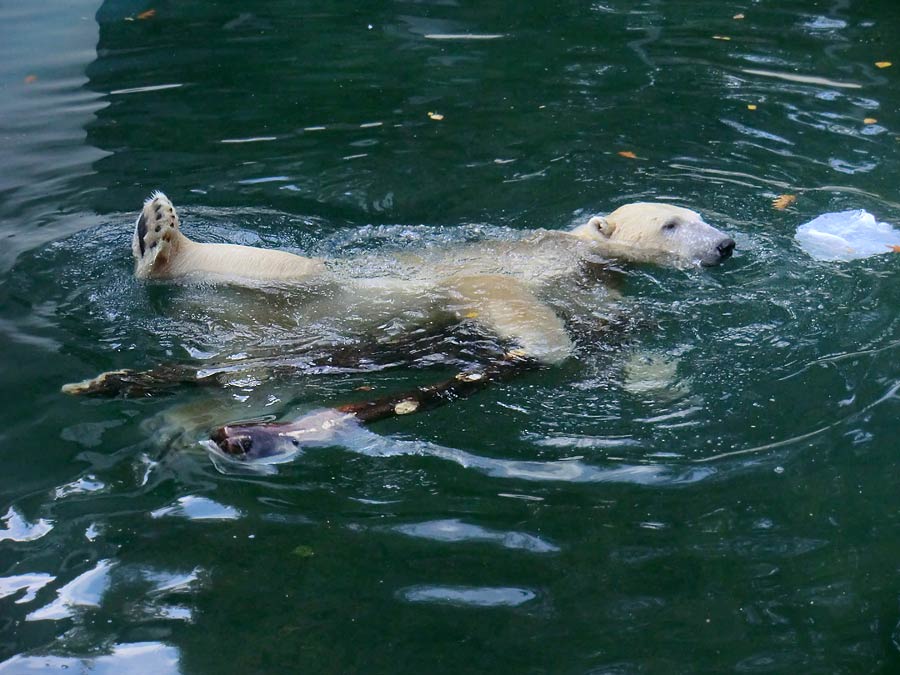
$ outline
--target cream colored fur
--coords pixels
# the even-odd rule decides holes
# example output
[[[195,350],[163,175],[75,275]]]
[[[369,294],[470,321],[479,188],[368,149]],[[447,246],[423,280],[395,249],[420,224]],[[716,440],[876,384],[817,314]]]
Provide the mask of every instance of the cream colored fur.
[[[595,216],[587,223],[574,229],[571,234],[594,243],[605,255],[634,262],[643,262],[681,266],[692,264],[715,265],[723,259],[719,245],[730,246],[725,257],[729,256],[734,247],[734,242],[717,229],[704,222],[699,214],[691,210],[667,204],[639,202],[625,205],[604,217]]]
[[[155,192],[145,203],[136,223],[132,251],[136,260],[135,275],[142,278],[170,279],[186,276],[210,277],[237,280],[266,281],[299,281],[324,273],[325,267],[321,260],[305,257],[282,251],[228,244],[200,243],[193,241],[181,233],[177,214],[170,200],[162,192]]]
[[[283,281],[293,282],[328,281],[332,292],[319,303],[310,303],[310,311],[343,315],[351,304],[356,311],[370,299],[386,300],[380,307],[400,307],[425,301],[437,305],[426,309],[449,311],[459,319],[473,319],[497,336],[515,344],[522,353],[546,363],[558,363],[571,355],[572,343],[560,318],[538,295],[550,283],[574,276],[586,261],[602,256],[639,262],[671,264],[716,264],[732,253],[734,242],[706,223],[694,211],[666,204],[642,203],[625,205],[605,217],[596,217],[568,232],[539,231],[516,241],[490,241],[448,249],[409,254],[391,261],[399,270],[396,278],[360,276],[357,260],[325,261],[284,252],[236,245],[196,243],[182,234],[174,207],[163,193],[156,193],[147,200],[135,228],[133,247],[137,277],[166,280],[181,277],[224,279],[238,282]]]

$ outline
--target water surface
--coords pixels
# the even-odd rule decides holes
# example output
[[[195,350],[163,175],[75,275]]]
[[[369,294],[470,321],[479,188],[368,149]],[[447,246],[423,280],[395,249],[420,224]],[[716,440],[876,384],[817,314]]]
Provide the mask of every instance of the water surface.
[[[223,4],[78,0],[52,9],[24,4],[2,8],[0,131],[0,382],[6,394],[0,413],[0,671],[205,673],[324,672],[889,672],[900,668],[896,430],[900,390],[898,257],[888,254],[850,263],[814,262],[792,241],[796,226],[824,212],[860,208],[900,225],[896,4],[884,1],[714,3],[703,0],[510,3],[415,2]],[[198,239],[277,247],[330,256],[370,255],[506,237],[535,228],[560,229],[631,200],[665,200],[694,208],[738,241],[736,257],[717,270],[627,269],[623,283],[635,324],[617,344],[581,343],[576,359],[433,412],[374,425],[364,443],[312,449],[270,472],[222,471],[197,442],[205,425],[262,414],[281,418],[362,395],[359,386],[387,392],[444,377],[481,347],[466,325],[422,343],[442,356],[392,369],[269,379],[257,373],[220,390],[132,400],[64,398],[59,385],[114,368],[147,368],[161,362],[220,363],[320,338],[329,325],[273,324],[233,308],[258,306],[288,314],[302,303],[289,292],[139,283],[131,277],[130,228],[140,202],[161,188],[179,205],[187,233]],[[651,353],[671,376],[654,384],[639,363]],[[179,432],[170,422],[177,405],[196,426]],[[797,195],[787,210],[772,209],[773,197]]]

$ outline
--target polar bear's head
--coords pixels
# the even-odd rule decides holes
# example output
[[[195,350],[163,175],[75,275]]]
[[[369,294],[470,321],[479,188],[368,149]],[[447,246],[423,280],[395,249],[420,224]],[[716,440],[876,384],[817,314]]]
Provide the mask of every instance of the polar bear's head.
[[[715,228],[704,222],[699,214],[691,210],[667,204],[642,202],[625,205],[605,217],[595,216],[589,222],[574,229],[572,234],[595,243],[608,255],[635,262],[669,263],[678,265],[699,264],[706,266],[717,265],[732,255],[735,245],[734,240]]]

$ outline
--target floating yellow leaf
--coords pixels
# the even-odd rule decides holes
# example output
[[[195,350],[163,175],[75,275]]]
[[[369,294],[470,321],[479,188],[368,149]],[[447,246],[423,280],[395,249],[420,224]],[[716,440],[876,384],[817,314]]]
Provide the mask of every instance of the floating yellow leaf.
[[[31,84],[37,81],[38,79],[36,75],[31,74],[31,75],[26,76],[24,79],[24,83],[27,84]]]
[[[876,67],[880,68],[881,69],[887,68],[892,66],[892,62],[888,61],[880,61],[875,63]]]
[[[878,123],[876,118],[866,118],[863,120],[864,124],[870,125]]]
[[[753,111],[757,110],[757,105],[755,104],[748,104],[747,107],[747,109]]]
[[[635,153],[631,151],[619,151],[617,154],[622,157],[630,159],[637,159],[637,157]]]
[[[365,391],[363,392],[371,391],[375,388],[374,387],[367,385],[362,385],[357,387],[353,390],[358,391]]]
[[[717,35],[713,35],[712,38],[716,40],[729,41],[733,38],[727,36]]]
[[[442,114],[434,112],[428,112],[427,114],[430,119],[434,120],[439,121],[444,119],[444,116]]]
[[[746,16],[742,13],[740,13],[733,16],[733,19],[738,20],[743,20],[745,17]]]
[[[464,314],[465,318],[473,319],[478,317],[479,316],[479,312],[475,311],[471,311]]]
[[[150,19],[154,17],[156,13],[156,9],[150,9],[138,14],[136,18],[139,20],[145,20]]]
[[[784,194],[776,198],[772,201],[772,205],[775,209],[779,210],[783,210],[795,202],[797,199],[796,195]]]

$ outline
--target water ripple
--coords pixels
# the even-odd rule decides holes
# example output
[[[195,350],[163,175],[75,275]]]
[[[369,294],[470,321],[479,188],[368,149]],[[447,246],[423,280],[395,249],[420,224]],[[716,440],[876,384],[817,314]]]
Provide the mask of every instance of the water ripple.
[[[39,573],[27,574],[15,575],[7,577],[0,577],[0,598],[8,597],[15,594],[26,588],[26,593],[14,601],[17,604],[27,603],[35,599],[38,591],[48,584],[54,581],[56,577],[52,575]]]
[[[12,506],[2,518],[4,528],[0,530],[0,541],[9,540],[19,542],[24,542],[33,541],[42,538],[53,529],[53,521],[42,518],[33,523],[27,522],[22,515],[17,512]]]
[[[184,518],[188,520],[201,521],[234,520],[241,518],[243,514],[239,509],[218,503],[208,498],[199,496],[186,496],[178,499],[175,504],[157,509],[150,513],[151,518],[173,517]]]
[[[406,440],[377,434],[359,425],[352,416],[327,410],[310,413],[302,420],[308,420],[308,426],[304,433],[303,447],[344,447],[349,451],[373,457],[425,456],[447,460],[468,469],[474,469],[494,478],[513,479],[529,481],[583,483],[628,483],[644,485],[680,485],[698,482],[716,474],[717,470],[711,467],[681,466],[646,462],[641,464],[618,463],[606,467],[587,464],[577,459],[551,461],[525,460],[514,460],[481,456],[467,451],[417,440]],[[219,472],[238,474],[255,471],[262,474],[270,474],[277,470],[278,465],[294,461],[304,451],[291,444],[281,452],[255,461],[238,461],[222,452],[212,441],[205,440],[201,442]]]
[[[399,591],[398,595],[408,602],[419,603],[431,603],[484,608],[505,607],[515,607],[528,602],[536,597],[536,592],[527,589],[510,587],[476,587],[454,586],[433,586],[425,585],[410,587]]]
[[[180,666],[180,651],[175,647],[158,642],[112,644],[111,653],[100,656],[59,656],[55,655],[33,656],[18,655],[0,664],[0,675],[20,675],[24,673],[38,672],[62,675],[144,675],[148,673],[155,675],[179,675],[183,672]]]
[[[26,621],[57,620],[68,618],[83,608],[95,608],[100,606],[103,597],[109,587],[110,579],[110,572],[116,563],[107,559],[99,561],[95,567],[85,572],[66,584],[57,591],[57,598],[51,603],[33,611],[26,616]]]
[[[391,528],[395,531],[408,536],[427,539],[442,542],[489,542],[498,544],[504,548],[524,550],[535,553],[559,552],[559,547],[536,536],[520,532],[500,532],[487,529],[476,525],[465,523],[457,519],[450,519],[400,525]]]

